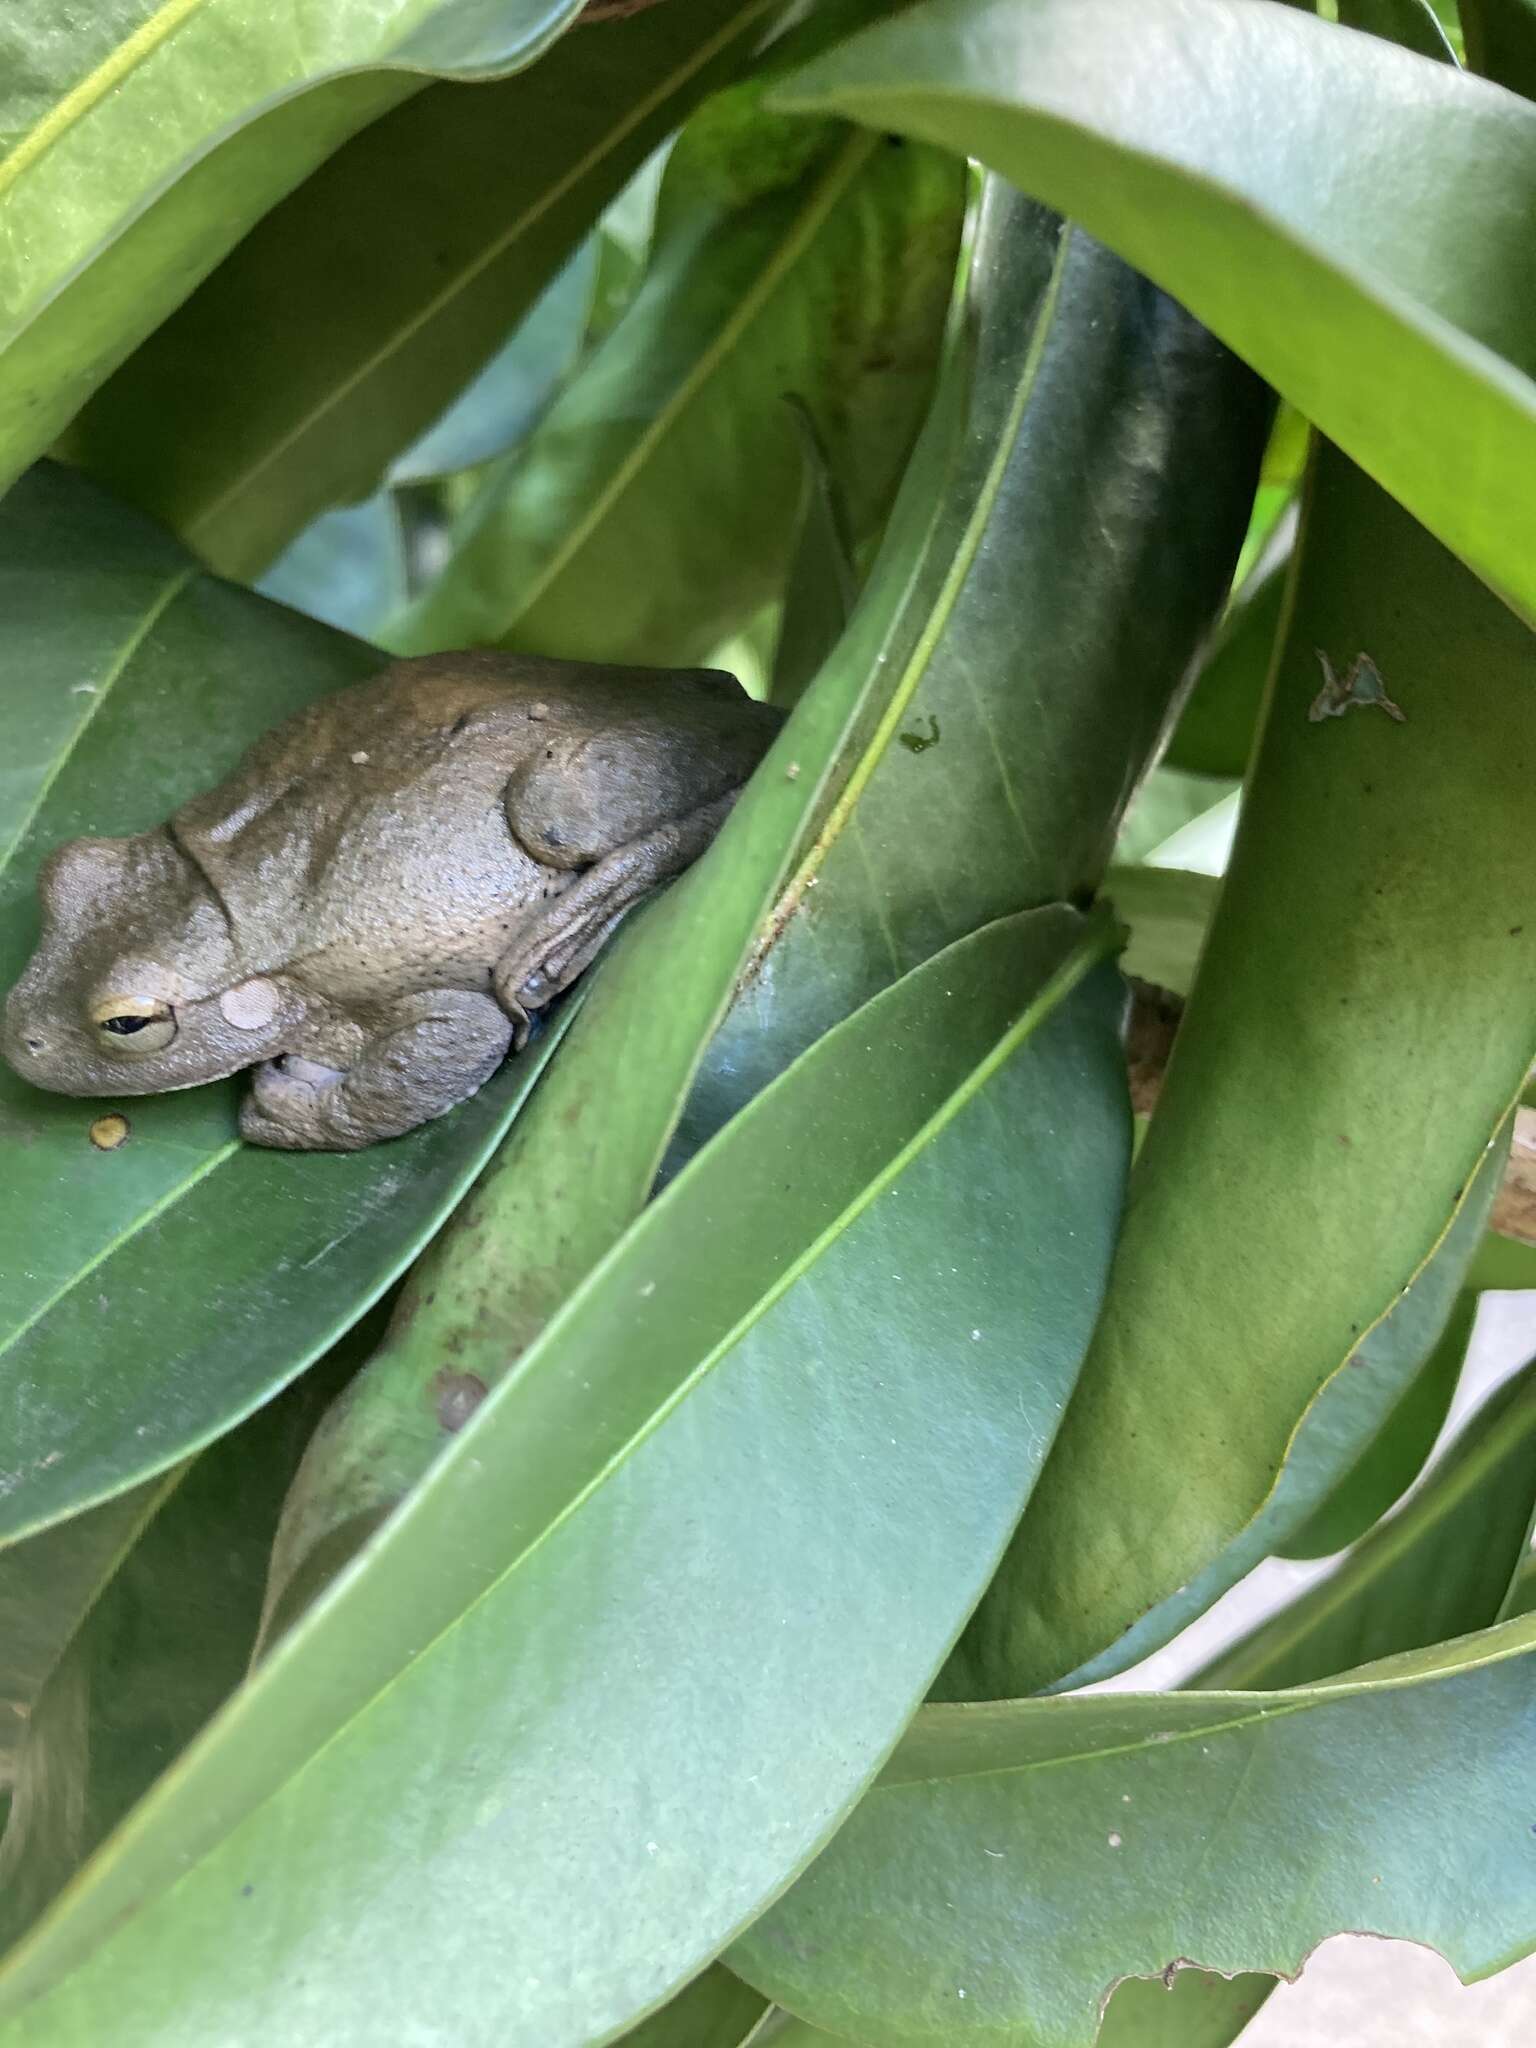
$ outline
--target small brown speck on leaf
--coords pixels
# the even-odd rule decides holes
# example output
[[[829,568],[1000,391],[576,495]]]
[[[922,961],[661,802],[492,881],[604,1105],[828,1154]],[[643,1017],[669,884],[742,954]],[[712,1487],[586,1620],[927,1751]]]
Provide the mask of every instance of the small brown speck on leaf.
[[[111,1152],[121,1148],[128,1140],[131,1134],[131,1126],[128,1119],[119,1113],[110,1113],[97,1119],[89,1126],[88,1134],[91,1145],[100,1151]]]
[[[464,1426],[484,1399],[488,1391],[486,1383],[476,1374],[443,1368],[433,1377],[432,1396],[439,1424],[447,1433],[455,1433]]]

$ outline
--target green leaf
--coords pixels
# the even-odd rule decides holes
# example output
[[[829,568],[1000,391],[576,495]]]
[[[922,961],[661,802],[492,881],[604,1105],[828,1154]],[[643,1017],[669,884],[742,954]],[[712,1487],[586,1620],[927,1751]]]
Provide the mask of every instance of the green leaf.
[[[436,1387],[446,1359],[457,1357],[468,1325],[493,1336],[476,1370],[490,1386],[513,1366],[553,1313],[631,1223],[649,1196],[686,1092],[757,934],[770,917],[794,849],[822,804],[853,724],[882,685],[882,649],[912,572],[908,516],[926,523],[931,459],[917,463],[854,631],[806,697],[709,851],[660,904],[642,914],[587,983],[588,1004],[565,1052],[459,1218],[459,1226],[416,1270],[386,1344],[321,1431],[287,1509],[274,1557],[269,1632],[283,1626],[348,1559],[444,1447]],[[519,1247],[516,1271],[485,1267],[482,1250],[487,1238]],[[951,363],[945,393],[964,389],[964,364]],[[944,418],[927,440],[943,454]]]
[[[1235,849],[1155,1117],[1142,1150],[1110,1298],[1069,1420],[1000,1577],[968,1632],[950,1696],[1011,1696],[1124,1667],[1179,1624],[1181,1590],[1219,1561],[1265,1509],[1299,1418],[1419,1274],[1449,1228],[1536,1052],[1536,920],[1523,844],[1528,758],[1536,752],[1536,642],[1451,556],[1335,451],[1321,450],[1311,479],[1296,597]],[[1321,648],[1343,669],[1365,652],[1405,712],[1401,723],[1368,704],[1317,722]]]
[[[1214,1556],[1169,1598],[1148,1608],[1112,1650],[1114,1668],[1123,1668],[1191,1622],[1266,1557],[1314,1540],[1314,1519],[1346,1544],[1362,1533],[1413,1479],[1432,1446],[1455,1383],[1435,1354],[1459,1301],[1508,1158],[1508,1123],[1489,1147],[1444,1237],[1413,1281],[1356,1344],[1343,1367],[1324,1383],[1296,1421],[1260,1508]],[[1026,1558],[1022,1541],[1011,1560],[1016,1582],[1003,1590],[941,1682],[935,1696],[953,1700],[992,1695],[999,1669],[988,1661],[990,1630],[1009,1628]]]
[[[512,335],[427,430],[390,464],[390,485],[429,482],[494,460],[520,441],[536,421],[577,360],[596,288],[600,237],[594,233],[576,249],[517,326]]]
[[[8,223],[0,259],[0,488],[46,449],[83,400],[254,223],[354,131],[418,89],[423,75],[484,78],[530,62],[575,14],[578,0],[405,0],[315,0],[237,20],[192,0],[107,0],[62,14],[52,0],[18,0],[0,33],[0,197]]]
[[[1529,99],[1536,98],[1536,0],[1461,0],[1460,11],[1470,67]]]
[[[1231,1981],[1186,1968],[1168,1985],[1133,1980],[1120,1986],[1110,2000],[1095,2048],[1226,2048],[1253,2016],[1275,1986],[1272,1979],[1244,1974]],[[751,2038],[750,2048],[829,2048],[839,2048],[840,2039],[784,2014],[781,2023]]]
[[[1168,767],[1205,776],[1241,777],[1248,766],[1259,732],[1265,684],[1278,646],[1289,577],[1288,553],[1282,552],[1256,570],[1237,595],[1206,658],[1172,736],[1165,759]]]
[[[1436,61],[1456,63],[1455,52],[1428,0],[1337,0],[1339,22],[1346,27],[1370,33]]]
[[[182,1476],[175,1471],[0,1554],[0,1781],[15,1786],[19,1759],[33,1733],[36,1703],[68,1652],[80,1626],[153,1515]]]
[[[1536,559],[1527,543],[1536,509],[1536,330],[1529,317],[1536,261],[1523,194],[1536,176],[1536,110],[1470,75],[1288,8],[1240,0],[928,0],[808,66],[779,95],[783,106],[836,113],[967,150],[1091,229],[1189,306],[1511,603],[1536,615]]]
[[[1115,975],[1094,965],[1109,937],[1062,908],[991,925],[907,977],[811,1050],[653,1203],[469,1421],[354,1570],[312,1608],[14,1957],[3,1980],[4,2040],[227,2038],[231,2032],[344,2048],[427,2026],[450,2005],[464,2031],[567,2048],[615,2033],[686,1981],[815,1853],[895,1740],[1001,1548],[1057,1423],[1097,1309],[1128,1148]],[[941,1227],[952,1245],[947,1270],[930,1256]]]
[[[240,1082],[134,1100],[126,1109],[132,1135],[118,1151],[96,1151],[87,1131],[110,1104],[41,1094],[0,1065],[0,1119],[8,1159],[0,1210],[7,1250],[0,1276],[0,1399],[5,1417],[0,1542],[26,1535],[146,1481],[227,1429],[317,1357],[384,1290],[441,1222],[500,1138],[540,1062],[517,1059],[463,1110],[392,1145],[350,1156],[289,1156],[240,1144],[234,1115]],[[378,653],[249,594],[207,579],[170,538],[71,473],[42,464],[0,503],[0,639],[8,671],[8,764],[0,791],[0,987],[18,975],[36,939],[35,873],[43,855],[70,836],[141,831],[227,772],[262,731],[326,690],[350,683],[381,665]]]
[[[859,594],[850,519],[839,481],[832,470],[811,414],[796,398],[789,399],[792,414],[801,436],[803,475],[798,527],[786,581],[779,635],[774,653],[771,698],[788,707],[796,703],[842,636]]]
[[[590,985],[592,1001],[563,1057],[438,1255],[420,1266],[386,1345],[321,1431],[285,1515],[274,1558],[268,1636],[281,1628],[346,1561],[443,1448],[436,1389],[443,1362],[462,1345],[466,1322],[497,1334],[480,1369],[489,1385],[502,1376],[637,1214],[651,1191],[682,1102],[755,938],[770,917],[794,849],[830,799],[833,770],[884,687],[885,654],[903,606],[969,380],[965,357],[949,357],[936,413],[906,482],[854,629],[805,700],[707,856],[643,921],[654,943],[621,942]],[[521,1248],[516,1275],[483,1270],[479,1242],[484,1231]]]
[[[1220,893],[1220,878],[1182,869],[1145,865],[1111,868],[1102,891],[1130,932],[1121,965],[1126,974],[1185,996],[1193,984],[1200,951]]]
[[[302,611],[328,625],[365,638],[406,599],[407,559],[400,500],[394,492],[383,491],[357,505],[344,507],[320,516],[271,566],[256,586],[261,594]]]
[[[889,2048],[1018,2048],[1092,2048],[1101,1999],[1122,1976],[1152,1977],[1187,1960],[1209,1970],[1295,1973],[1318,1940],[1349,1929],[1432,1945],[1467,1979],[1493,1974],[1536,1940],[1536,1870],[1527,1766],[1534,1625],[1529,1618],[1296,1691],[1095,1696],[923,1709],[874,1790],[805,1877],[728,1951],[730,1966],[819,2025]]]
[[[892,519],[910,527],[907,588],[878,648],[879,685],[848,754],[846,794],[830,812],[786,899],[787,923],[761,958],[709,1053],[683,1124],[683,1145],[696,1144],[819,1032],[915,962],[987,919],[1033,903],[1087,896],[1103,873],[1122,807],[1154,750],[1176,688],[1224,595],[1243,530],[1269,416],[1263,388],[1195,322],[1091,239],[993,179],[986,184],[974,241],[965,330],[975,353],[967,412],[931,435]]]
[[[1310,1519],[1277,1547],[1286,1557],[1302,1559],[1332,1556],[1354,1544],[1392,1508],[1422,1470],[1447,1418],[1470,1343],[1480,1297],[1465,1285],[1456,1296],[1443,1332],[1357,1457]],[[1390,1329],[1393,1318],[1380,1328]]]
[[[749,2048],[757,2048],[758,2030],[768,2010],[768,2001],[725,1969],[715,1964],[656,2013],[622,2037],[622,2048]]]
[[[13,1654],[17,1636],[53,1635],[56,1645],[44,1683],[30,1688],[23,1738],[4,1762],[14,1798],[0,1847],[0,1946],[8,1947],[129,1806],[172,1761],[244,1674],[255,1639],[266,1561],[281,1499],[324,1400],[358,1359],[356,1330],[318,1371],[268,1405],[201,1458],[159,1482],[8,1551],[0,1559],[7,1692],[15,1705]],[[83,1600],[83,1562],[98,1559],[97,1582]],[[111,1557],[104,1532],[116,1526]]]
[[[1117,1646],[1116,1661],[1133,1658],[1139,1639],[1154,1647],[1207,1609],[1215,1599],[1276,1550],[1290,1554],[1290,1542],[1321,1512],[1348,1542],[1374,1519],[1368,1511],[1386,1486],[1385,1509],[1409,1483],[1431,1448],[1439,1424],[1422,1436],[1425,1418],[1411,1399],[1455,1310],[1508,1159],[1508,1123],[1487,1150],[1446,1234],[1420,1272],[1355,1346],[1342,1369],[1328,1379],[1297,1420],[1263,1506],[1206,1568],[1138,1623],[1139,1634]]]
[[[1234,781],[1158,766],[1142,781],[1120,825],[1113,850],[1117,866],[1140,864],[1170,866],[1218,876],[1225,871],[1236,823],[1235,810],[1241,795]]]
[[[1277,1986],[1274,1978],[1245,1972],[1229,1978],[1186,1967],[1173,1974],[1171,1981],[1131,1979],[1120,1984],[1110,1998],[1094,2048],[1227,2048],[1242,2032]]]
[[[744,63],[770,14],[771,0],[669,0],[630,19],[581,28],[520,76],[473,89],[435,85],[368,126],[263,221],[94,399],[68,438],[70,456],[172,525],[217,569],[244,577],[262,568],[327,506],[364,497],[495,352],[630,173],[694,102]]]
[[[701,660],[779,592],[788,564],[800,494],[801,452],[783,393],[794,392],[810,412],[846,493],[856,538],[882,523],[928,399],[952,284],[967,176],[961,162],[928,148],[891,147],[864,134],[757,116],[753,150],[721,163],[678,146],[663,182],[655,254],[644,285],[618,325],[560,396],[523,448],[491,474],[441,578],[384,636],[401,651],[497,641],[524,651],[642,661]],[[808,136],[817,154],[792,182],[782,183],[781,156],[790,145],[802,159]],[[748,167],[763,193],[740,202],[736,182]]]
[[[1524,1553],[1536,1490],[1536,1373],[1528,1367],[1494,1392],[1473,1417],[1409,1503],[1368,1535],[1332,1573],[1219,1657],[1195,1682],[1203,1688],[1222,1690],[1305,1685],[1373,1660],[1463,1636],[1498,1620]]]

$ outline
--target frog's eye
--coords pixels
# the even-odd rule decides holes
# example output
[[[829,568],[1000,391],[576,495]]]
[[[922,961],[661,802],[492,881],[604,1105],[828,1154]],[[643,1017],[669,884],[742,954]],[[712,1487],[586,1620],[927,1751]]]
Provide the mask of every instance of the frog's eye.
[[[99,1034],[110,1042],[113,1053],[129,1056],[148,1055],[164,1049],[172,1043],[177,1034],[176,1018],[170,1005],[158,999],[133,997],[107,998],[93,1006],[91,1018]]]

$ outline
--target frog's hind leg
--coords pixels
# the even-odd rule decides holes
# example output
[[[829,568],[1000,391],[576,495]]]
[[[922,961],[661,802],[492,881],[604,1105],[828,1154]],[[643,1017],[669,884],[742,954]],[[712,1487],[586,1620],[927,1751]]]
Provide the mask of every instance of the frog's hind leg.
[[[346,1071],[296,1059],[268,1062],[254,1069],[252,1091],[241,1110],[241,1133],[251,1142],[287,1149],[354,1150],[404,1132],[447,1112],[482,1086],[507,1054],[513,1033],[507,1017],[488,994],[462,990],[435,990],[403,995],[380,1012],[377,1031]]]
[[[494,966],[493,985],[501,1005],[514,1020],[519,1048],[527,1039],[529,1017],[577,979],[595,957],[628,910],[655,887],[682,872],[708,846],[733,805],[737,792],[733,790],[683,816],[669,821],[596,861],[571,885],[543,906]]]

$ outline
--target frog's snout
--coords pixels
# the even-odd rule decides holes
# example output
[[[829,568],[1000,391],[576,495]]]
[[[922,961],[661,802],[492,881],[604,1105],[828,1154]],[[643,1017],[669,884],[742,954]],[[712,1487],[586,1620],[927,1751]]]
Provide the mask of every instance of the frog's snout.
[[[8,1001],[0,1031],[0,1052],[11,1067],[25,1080],[42,1087],[54,1085],[51,1076],[57,1049],[46,1030],[15,1014],[13,999]]]

